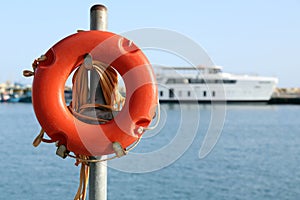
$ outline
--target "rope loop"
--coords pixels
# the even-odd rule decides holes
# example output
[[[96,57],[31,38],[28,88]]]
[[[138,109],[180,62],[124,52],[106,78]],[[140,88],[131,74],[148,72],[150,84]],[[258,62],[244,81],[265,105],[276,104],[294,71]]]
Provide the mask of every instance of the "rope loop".
[[[29,77],[34,76],[36,68],[39,66],[39,62],[44,61],[48,58],[44,55],[41,55],[39,58],[35,59],[33,63],[32,62],[32,67],[33,71],[29,70],[23,70],[23,76],[25,77]]]

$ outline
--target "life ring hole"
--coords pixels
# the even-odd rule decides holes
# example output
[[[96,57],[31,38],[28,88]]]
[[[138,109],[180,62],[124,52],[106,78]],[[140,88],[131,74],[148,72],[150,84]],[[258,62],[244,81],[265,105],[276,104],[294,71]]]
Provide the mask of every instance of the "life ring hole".
[[[104,124],[115,118],[122,109],[125,101],[126,92],[124,82],[119,73],[111,66],[106,65],[100,61],[92,60],[92,68],[86,68],[83,63],[76,68],[70,75],[66,83],[65,90],[65,100],[66,104],[73,116],[82,121],[89,124]]]

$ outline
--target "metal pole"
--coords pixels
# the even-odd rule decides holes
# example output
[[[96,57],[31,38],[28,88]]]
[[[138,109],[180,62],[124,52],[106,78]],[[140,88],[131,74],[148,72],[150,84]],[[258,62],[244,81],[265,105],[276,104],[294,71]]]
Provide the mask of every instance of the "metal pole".
[[[95,5],[91,7],[90,17],[91,15],[90,22],[90,29],[93,30],[101,30],[106,31],[107,29],[107,8],[103,5]]]
[[[90,163],[89,187],[89,200],[107,200],[107,161],[99,163]],[[107,31],[107,8],[102,5],[95,5],[91,7],[90,14],[90,30],[98,30]],[[105,104],[105,102],[100,84],[99,83],[99,78],[97,74],[91,71],[90,76],[90,97],[91,103],[96,103]],[[102,159],[107,156],[103,156],[101,157],[92,157],[89,159]]]
[[[90,14],[90,29],[93,30],[97,30],[106,31],[107,29],[107,8],[103,5],[95,5],[91,7]],[[105,104],[105,102],[101,87],[99,83],[99,77],[97,73],[90,73],[90,99],[91,103],[94,103]]]

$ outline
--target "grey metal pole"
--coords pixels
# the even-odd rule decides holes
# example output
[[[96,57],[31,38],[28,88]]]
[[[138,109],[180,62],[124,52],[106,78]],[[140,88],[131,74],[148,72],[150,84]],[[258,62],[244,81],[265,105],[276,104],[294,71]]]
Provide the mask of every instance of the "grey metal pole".
[[[101,30],[106,31],[107,29],[107,8],[103,5],[95,5],[91,7],[90,14],[91,18],[90,19],[90,29],[93,30]]]
[[[107,161],[99,163],[90,163],[89,187],[89,200],[107,200]],[[90,30],[98,30],[107,31],[107,8],[102,5],[95,5],[91,7],[90,14]],[[90,97],[91,103],[97,103],[104,104],[105,102],[100,84],[99,83],[99,78],[97,74],[91,71],[90,76]],[[92,157],[89,159],[103,159],[107,156],[103,156],[101,157]]]
[[[91,7],[90,14],[90,29],[93,30],[97,30],[106,31],[107,29],[107,8],[103,5],[95,5]],[[96,102],[100,104],[105,104],[105,102],[101,87],[99,83],[99,77],[97,73],[91,73],[90,76],[90,97],[91,103],[95,103]]]

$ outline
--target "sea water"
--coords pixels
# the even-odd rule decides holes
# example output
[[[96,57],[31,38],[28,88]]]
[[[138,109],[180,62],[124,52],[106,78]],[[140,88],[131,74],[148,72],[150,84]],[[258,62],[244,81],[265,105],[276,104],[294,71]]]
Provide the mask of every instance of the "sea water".
[[[148,131],[135,150],[131,153],[133,159],[130,163],[124,158],[108,163],[108,199],[181,199],[214,199],[218,200],[237,199],[251,200],[256,199],[264,200],[271,199],[300,199],[300,106],[266,105],[259,104],[249,105],[227,105],[220,109],[225,109],[225,113],[214,113],[214,106],[210,105],[184,104],[163,104],[161,108],[161,121],[156,131]],[[74,165],[74,160],[70,158],[62,159],[55,155],[56,148],[54,144],[47,144],[43,143],[35,149],[31,144],[40,129],[39,125],[35,117],[31,104],[8,104],[2,103],[0,107],[0,159],[1,163],[0,178],[0,199],[35,199],[42,200],[73,199],[79,183],[79,167]],[[208,145],[216,144],[208,154],[203,157],[199,156],[199,152],[208,133],[213,134]],[[219,119],[216,115],[222,115]]]

